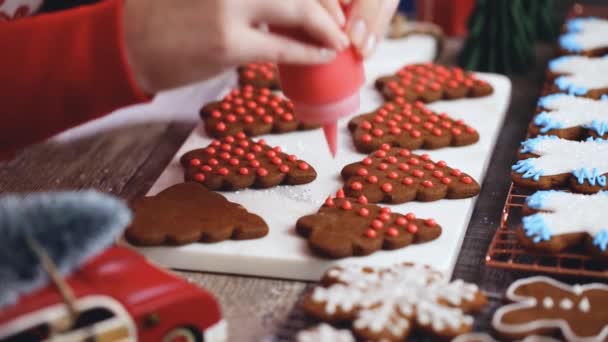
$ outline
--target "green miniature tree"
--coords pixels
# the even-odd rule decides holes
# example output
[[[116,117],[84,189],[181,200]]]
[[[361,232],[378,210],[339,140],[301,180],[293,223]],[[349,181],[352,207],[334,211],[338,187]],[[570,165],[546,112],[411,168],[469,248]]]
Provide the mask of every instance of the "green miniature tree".
[[[536,40],[553,43],[555,42],[559,33],[559,27],[557,15],[555,8],[555,0],[535,0],[533,1],[524,1],[524,6],[530,22],[531,33]]]

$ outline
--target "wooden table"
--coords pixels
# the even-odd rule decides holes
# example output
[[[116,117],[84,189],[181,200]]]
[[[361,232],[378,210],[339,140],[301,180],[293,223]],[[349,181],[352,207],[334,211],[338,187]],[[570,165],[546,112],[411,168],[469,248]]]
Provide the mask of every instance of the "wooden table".
[[[0,165],[0,192],[26,192],[59,189],[76,189],[93,188],[114,194],[127,200],[143,195],[149,189],[194,126],[190,124],[176,123],[154,123],[106,133],[87,139],[60,145],[51,143],[42,144],[28,149],[11,162]],[[486,330],[491,314],[500,302],[506,286],[522,274],[488,268],[483,264],[486,250],[500,219],[500,214],[510,182],[509,174],[518,144],[525,135],[527,125],[533,113],[544,74],[544,66],[553,52],[549,46],[538,46],[536,68],[523,75],[511,77],[513,84],[512,102],[489,167],[488,173],[474,211],[456,267],[454,277],[478,284],[489,295],[491,305],[476,318],[476,330]],[[301,282],[203,273],[179,272],[182,276],[214,293],[221,302],[224,315],[230,326],[230,341],[258,341],[265,338],[289,339],[296,331],[313,323],[299,310],[298,301],[311,285]],[[449,64],[455,60],[456,53],[462,44],[461,40],[448,40],[446,53],[441,62]]]

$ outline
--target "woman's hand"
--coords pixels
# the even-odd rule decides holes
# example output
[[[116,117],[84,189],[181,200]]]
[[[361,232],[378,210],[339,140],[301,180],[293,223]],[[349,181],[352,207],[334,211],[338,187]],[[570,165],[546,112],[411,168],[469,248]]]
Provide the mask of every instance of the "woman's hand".
[[[358,50],[362,56],[367,57],[372,54],[375,49],[378,42],[383,39],[399,2],[398,0],[340,0],[343,5],[351,6],[349,17],[346,26],[346,30],[352,43]]]
[[[341,29],[345,20],[339,8],[338,0],[184,0],[177,1],[157,0],[126,0],[123,17],[125,41],[128,60],[134,72],[136,80],[144,91],[151,93],[208,78],[230,67],[253,61],[267,61],[279,63],[313,64],[330,62],[336,54],[350,44],[348,37]],[[317,41],[319,45],[303,43],[259,28],[262,24],[301,29]],[[385,3],[380,0],[362,1],[362,3]],[[374,28],[379,25],[375,20],[366,25]]]

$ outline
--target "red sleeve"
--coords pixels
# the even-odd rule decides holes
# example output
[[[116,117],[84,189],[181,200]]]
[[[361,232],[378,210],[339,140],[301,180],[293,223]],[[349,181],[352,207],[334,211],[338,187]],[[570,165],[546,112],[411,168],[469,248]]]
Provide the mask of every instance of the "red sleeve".
[[[22,147],[45,139],[59,132],[103,115],[117,108],[144,101],[148,99],[137,87],[127,62],[123,45],[122,18],[123,0],[107,0],[96,4],[62,12],[23,19],[8,23],[0,23],[0,131],[0,160]]]

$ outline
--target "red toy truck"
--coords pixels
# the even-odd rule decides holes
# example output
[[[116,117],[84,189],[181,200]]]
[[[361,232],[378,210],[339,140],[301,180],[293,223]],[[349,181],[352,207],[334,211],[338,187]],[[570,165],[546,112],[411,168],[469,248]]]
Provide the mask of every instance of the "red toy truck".
[[[57,328],[66,320],[68,312],[58,292],[52,284],[23,297],[14,305],[5,308],[0,311],[0,341],[96,341],[101,342],[112,341],[213,342],[227,340],[226,323],[222,319],[219,305],[213,296],[190,283],[155,267],[133,251],[120,247],[112,247],[89,261],[66,279],[77,299],[78,317],[70,330],[58,332]]]

